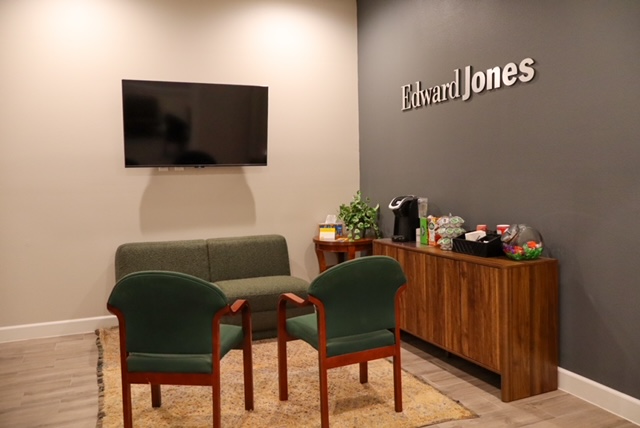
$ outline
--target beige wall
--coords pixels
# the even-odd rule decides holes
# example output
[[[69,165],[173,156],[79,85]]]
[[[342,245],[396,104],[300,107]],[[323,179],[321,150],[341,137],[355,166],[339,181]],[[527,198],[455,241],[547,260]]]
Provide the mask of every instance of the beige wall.
[[[309,279],[318,274],[311,239],[318,222],[352,196],[359,184],[356,11],[355,1],[333,0],[248,1],[70,0],[12,0],[0,2],[0,327],[102,316],[114,280],[113,259],[116,246],[128,241],[185,239],[281,232],[289,241],[293,274]],[[270,89],[269,167],[192,170],[165,172],[149,169],[125,170],[123,156],[120,82],[122,78],[267,85]]]

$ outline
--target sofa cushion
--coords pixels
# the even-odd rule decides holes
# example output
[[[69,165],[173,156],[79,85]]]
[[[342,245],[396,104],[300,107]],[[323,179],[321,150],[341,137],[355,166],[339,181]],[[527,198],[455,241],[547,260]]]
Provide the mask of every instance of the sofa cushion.
[[[252,236],[225,238],[212,238],[207,240],[209,256],[210,281],[214,282],[244,278],[251,278],[281,275],[290,275],[290,270],[288,250],[285,238],[279,235],[257,235]]]
[[[251,316],[252,324],[252,338],[254,341],[263,339],[276,338],[277,336],[278,315],[276,310],[270,311],[252,312]],[[313,306],[302,307],[304,308],[292,307],[287,309],[287,317],[289,318],[308,314],[314,310]],[[241,317],[228,317],[223,317],[223,322],[226,324],[241,326]]]
[[[279,275],[254,278],[249,278],[221,281],[214,282],[226,295],[230,304],[237,299],[247,299],[249,303],[252,313],[263,311],[275,311],[280,295],[287,292],[294,293],[303,298],[307,297],[308,282],[302,279],[285,275]]]
[[[126,243],[119,246],[116,251],[115,259],[116,281],[128,274],[139,271],[153,270],[174,271],[189,274],[210,282],[207,245],[205,240],[179,240],[177,241],[143,242],[131,243]]]

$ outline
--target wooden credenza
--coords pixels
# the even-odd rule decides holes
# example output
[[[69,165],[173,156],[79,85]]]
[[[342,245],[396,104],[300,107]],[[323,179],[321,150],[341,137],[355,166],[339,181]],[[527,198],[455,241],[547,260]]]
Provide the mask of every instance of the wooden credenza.
[[[411,334],[501,375],[501,399],[507,402],[558,389],[558,260],[546,258],[517,262],[504,257],[483,258],[411,243],[396,243],[388,239],[374,240],[373,254],[391,256],[400,262],[408,279],[408,287],[401,300],[401,328]]]

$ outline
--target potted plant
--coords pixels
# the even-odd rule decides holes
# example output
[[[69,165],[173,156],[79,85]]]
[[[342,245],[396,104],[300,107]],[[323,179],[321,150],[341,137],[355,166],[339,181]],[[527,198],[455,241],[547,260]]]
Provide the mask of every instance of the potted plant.
[[[358,240],[364,237],[367,230],[372,230],[376,237],[380,237],[380,231],[377,223],[379,204],[374,207],[370,206],[370,198],[363,198],[360,190],[358,190],[349,204],[344,204],[340,205],[338,218],[343,221],[348,232],[347,236],[349,240]]]

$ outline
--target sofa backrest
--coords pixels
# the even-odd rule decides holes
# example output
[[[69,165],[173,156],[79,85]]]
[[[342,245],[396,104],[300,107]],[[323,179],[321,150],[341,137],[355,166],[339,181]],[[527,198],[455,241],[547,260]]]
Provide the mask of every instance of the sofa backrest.
[[[116,281],[129,273],[148,270],[155,270],[174,271],[189,274],[211,282],[209,271],[209,261],[207,243],[202,240],[187,240],[152,242],[146,242],[126,243],[119,246],[116,251],[115,264]]]
[[[252,236],[225,238],[213,238],[206,241],[209,253],[210,281],[214,282],[219,281],[246,278],[283,275],[290,275],[290,265],[287,244],[285,238],[280,235],[256,235]]]

